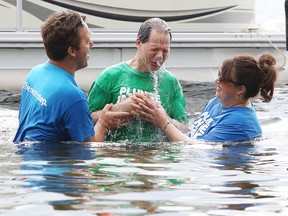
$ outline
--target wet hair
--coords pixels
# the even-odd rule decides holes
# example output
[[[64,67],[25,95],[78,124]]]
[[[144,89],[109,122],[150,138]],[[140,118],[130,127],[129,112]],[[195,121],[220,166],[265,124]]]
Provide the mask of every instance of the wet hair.
[[[269,54],[262,54],[257,61],[253,56],[247,55],[240,55],[233,58],[225,60],[222,65],[221,70],[221,79],[224,80],[233,81],[237,85],[242,85],[246,87],[246,91],[244,98],[247,99],[257,96],[260,92],[260,96],[263,102],[270,102],[273,96],[274,92],[274,88],[277,77],[277,73],[276,62],[275,58]]]
[[[158,32],[163,33],[169,33],[170,37],[170,42],[172,39],[172,35],[170,29],[170,28],[167,23],[167,22],[159,18],[151,18],[147,20],[140,26],[137,37],[138,37],[141,42],[142,43],[146,43],[149,39],[152,29],[154,29]]]
[[[53,60],[62,60],[66,57],[68,53],[67,51],[69,47],[72,47],[79,50],[80,37],[79,39],[79,29],[84,26],[84,22],[86,18],[85,16],[81,16],[77,13],[70,10],[66,10],[68,11],[56,12],[48,17],[41,27],[41,33],[46,53],[49,58]]]

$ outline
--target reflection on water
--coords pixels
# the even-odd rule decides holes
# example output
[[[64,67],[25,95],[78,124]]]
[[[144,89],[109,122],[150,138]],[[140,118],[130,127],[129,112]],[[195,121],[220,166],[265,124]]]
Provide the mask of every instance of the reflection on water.
[[[116,143],[91,143],[84,145],[80,143],[61,142],[47,143],[24,143],[17,146],[11,143],[11,136],[15,129],[15,123],[6,123],[7,128],[1,128],[0,154],[0,215],[70,215],[161,215],[255,215],[287,215],[288,181],[287,169],[288,165],[287,93],[288,87],[285,85],[277,88],[276,98],[271,104],[255,103],[263,129],[264,135],[261,139],[251,142],[233,144],[229,143],[218,144],[197,142],[193,143],[140,143],[136,144]],[[2,110],[1,116],[11,120],[15,115],[14,111]],[[200,92],[209,91],[211,86],[198,87]],[[194,108],[189,107],[192,115],[199,111]],[[199,92],[193,91],[194,96],[187,98],[192,101]],[[188,93],[187,88],[190,84],[183,87]],[[196,100],[202,100],[198,96]]]

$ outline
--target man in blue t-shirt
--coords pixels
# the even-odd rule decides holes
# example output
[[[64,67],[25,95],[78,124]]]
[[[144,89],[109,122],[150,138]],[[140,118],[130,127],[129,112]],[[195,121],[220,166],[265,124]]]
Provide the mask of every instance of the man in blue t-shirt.
[[[71,11],[64,11],[62,12],[57,12],[48,17],[41,27],[41,33],[43,40],[46,53],[49,59],[47,62],[36,66],[31,70],[23,86],[22,91],[19,113],[19,127],[17,132],[13,141],[17,143],[24,141],[78,141],[83,142],[104,141],[105,131],[114,118],[120,115],[126,115],[128,114],[111,112],[112,104],[107,105],[101,114],[101,119],[95,128],[89,111],[87,99],[84,93],[76,84],[74,77],[76,71],[87,66],[90,48],[94,45],[90,38],[91,33],[85,21],[85,17],[80,16],[78,13]]]

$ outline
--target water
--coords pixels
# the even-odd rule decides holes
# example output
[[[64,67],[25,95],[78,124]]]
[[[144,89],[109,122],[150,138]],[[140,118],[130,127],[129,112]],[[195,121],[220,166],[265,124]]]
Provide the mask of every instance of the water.
[[[149,70],[151,71],[152,80],[153,84],[153,95],[154,101],[160,102],[160,97],[159,90],[160,92],[159,85],[161,82],[162,77],[165,72],[166,66],[166,61],[162,63],[161,64],[161,59],[156,59],[156,63],[160,68],[156,71]]]
[[[44,216],[59,215],[76,216],[114,215],[157,215],[161,216],[190,215],[221,215],[226,216],[257,215],[288,215],[288,170],[288,148],[287,144],[288,136],[287,122],[288,109],[287,105],[288,85],[278,85],[276,89],[276,97],[272,103],[268,104],[254,102],[263,128],[264,136],[255,142],[232,144],[227,143],[218,144],[198,142],[188,143],[140,143],[136,144],[116,143],[92,143],[84,145],[79,143],[27,143],[17,146],[11,143],[17,126],[17,104],[11,101],[18,101],[19,94],[4,92],[0,98],[1,106],[0,177],[0,215]],[[199,112],[207,99],[213,96],[215,87],[213,84],[208,84],[183,83],[185,96],[187,97],[188,110],[192,116]]]

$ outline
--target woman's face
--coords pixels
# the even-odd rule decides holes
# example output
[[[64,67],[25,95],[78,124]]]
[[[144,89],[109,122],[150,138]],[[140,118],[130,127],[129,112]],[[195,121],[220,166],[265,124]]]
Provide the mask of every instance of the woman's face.
[[[215,81],[216,85],[216,92],[215,94],[216,96],[221,102],[224,107],[229,107],[233,106],[239,102],[239,101],[236,100],[237,94],[239,94],[241,84],[233,80],[232,76],[228,79],[223,79],[221,76],[221,70],[218,75],[218,77]]]

